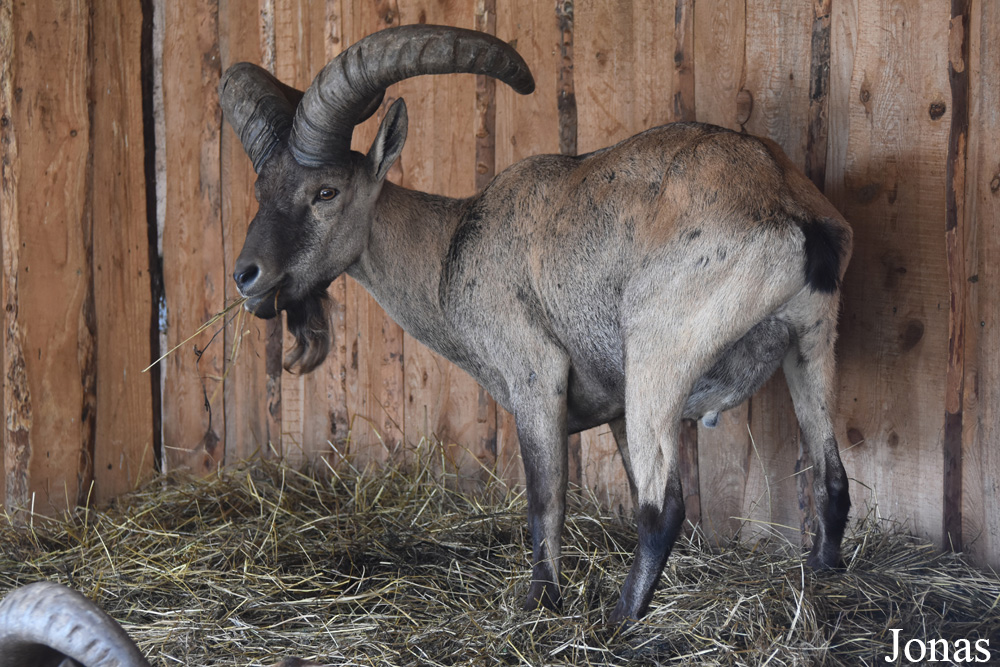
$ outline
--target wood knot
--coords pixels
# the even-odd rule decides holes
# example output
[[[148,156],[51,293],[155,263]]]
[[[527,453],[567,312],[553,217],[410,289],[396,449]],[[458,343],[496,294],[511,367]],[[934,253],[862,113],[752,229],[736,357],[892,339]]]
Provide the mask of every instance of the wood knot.
[[[906,352],[914,348],[922,338],[924,334],[924,325],[920,320],[912,319],[907,322],[899,337],[901,351]]]
[[[871,92],[865,87],[861,88],[859,96],[861,103],[867,106],[871,99]]]
[[[741,89],[738,93],[736,99],[737,117],[737,121],[741,126],[746,124],[749,120],[751,116],[753,108],[753,97],[750,91],[746,89]]]
[[[849,427],[847,431],[847,435],[848,441],[851,446],[857,446],[865,441],[865,437],[863,433],[858,429],[853,427]]]
[[[937,121],[945,114],[947,108],[945,102],[937,101],[930,104],[929,109],[929,115],[931,119]]]
[[[990,189],[992,193],[996,194],[1000,189],[1000,172],[993,177],[990,183]]]

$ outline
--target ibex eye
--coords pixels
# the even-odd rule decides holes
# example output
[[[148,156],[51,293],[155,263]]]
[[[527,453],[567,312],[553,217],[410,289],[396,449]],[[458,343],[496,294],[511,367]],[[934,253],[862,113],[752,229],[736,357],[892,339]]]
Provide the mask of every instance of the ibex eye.
[[[318,194],[318,198],[322,200],[330,200],[334,198],[338,193],[337,189],[329,188],[322,188]]]

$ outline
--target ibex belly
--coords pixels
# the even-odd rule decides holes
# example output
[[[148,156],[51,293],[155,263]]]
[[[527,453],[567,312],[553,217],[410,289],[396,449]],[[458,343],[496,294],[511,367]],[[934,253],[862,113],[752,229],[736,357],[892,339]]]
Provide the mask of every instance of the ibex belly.
[[[699,378],[686,402],[683,417],[693,419],[703,419],[706,426],[715,426],[718,414],[741,404],[761,388],[781,364],[789,348],[790,336],[788,325],[776,317],[771,317],[756,325],[740,339],[729,346],[707,372]],[[605,423],[624,415],[624,376],[615,374],[612,369],[615,360],[598,356],[583,363],[575,363],[570,374],[568,417],[569,432],[579,432]]]

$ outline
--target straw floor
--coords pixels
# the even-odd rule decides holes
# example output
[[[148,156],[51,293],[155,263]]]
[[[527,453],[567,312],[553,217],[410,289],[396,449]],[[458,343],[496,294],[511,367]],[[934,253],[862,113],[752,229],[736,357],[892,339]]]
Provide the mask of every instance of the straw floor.
[[[364,473],[352,470],[316,479],[273,462],[259,461],[202,481],[169,475],[124,498],[108,511],[83,510],[62,520],[36,518],[17,528],[0,514],[0,593],[42,578],[70,584],[96,601],[125,627],[154,665],[270,665],[292,655],[335,665],[876,665],[892,652],[891,628],[901,628],[901,638],[987,639],[1000,660],[1000,579],[967,566],[959,556],[943,554],[870,517],[858,521],[845,545],[846,571],[817,575],[803,570],[799,548],[771,543],[765,549],[735,542],[720,551],[709,547],[699,532],[679,540],[645,622],[616,637],[601,622],[615,602],[635,545],[634,528],[578,493],[572,500],[565,535],[563,615],[519,609],[527,587],[530,541],[525,529],[523,497],[497,484],[474,497],[456,492],[426,465]]]

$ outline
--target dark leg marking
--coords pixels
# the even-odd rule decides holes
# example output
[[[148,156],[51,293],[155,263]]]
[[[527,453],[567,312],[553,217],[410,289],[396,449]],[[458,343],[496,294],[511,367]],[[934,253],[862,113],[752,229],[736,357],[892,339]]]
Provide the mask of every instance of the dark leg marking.
[[[851,505],[848,488],[848,479],[844,467],[837,456],[836,460],[827,462],[825,480],[816,480],[816,486],[823,485],[826,493],[816,495],[823,499],[818,510],[819,527],[807,565],[814,570],[825,570],[841,566],[841,543],[846,527],[849,510]],[[827,450],[837,451],[836,441],[827,442]]]
[[[637,513],[638,543],[633,563],[621,593],[621,597],[609,619],[609,624],[615,626],[640,619],[646,612],[673,545],[681,529],[685,516],[683,496],[680,483],[675,473],[668,484],[664,505],[661,509],[649,504],[644,504]]]

